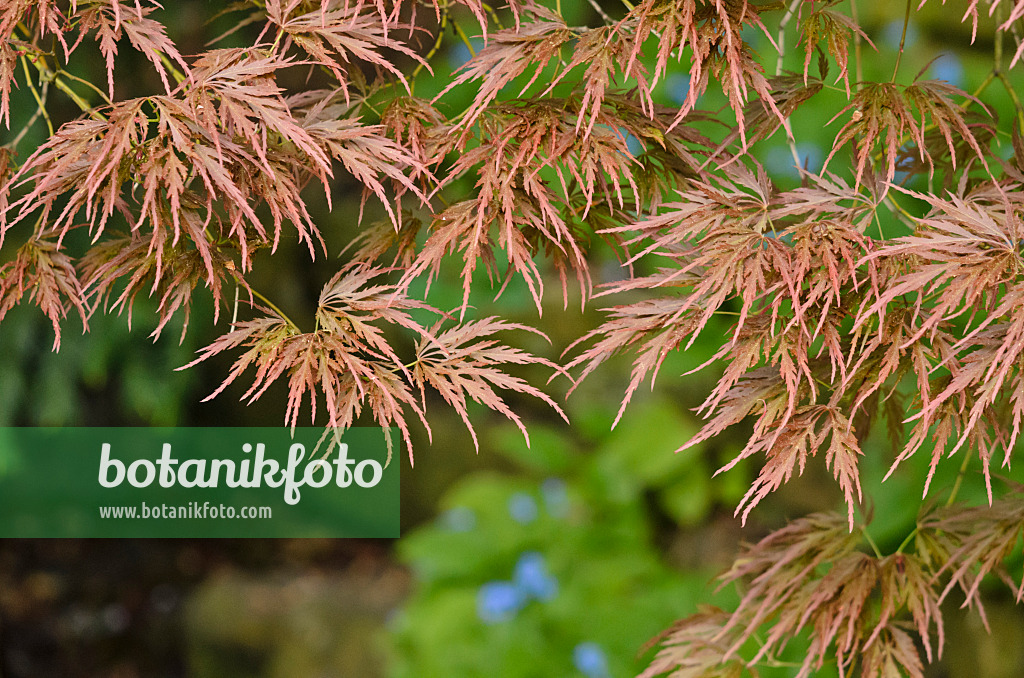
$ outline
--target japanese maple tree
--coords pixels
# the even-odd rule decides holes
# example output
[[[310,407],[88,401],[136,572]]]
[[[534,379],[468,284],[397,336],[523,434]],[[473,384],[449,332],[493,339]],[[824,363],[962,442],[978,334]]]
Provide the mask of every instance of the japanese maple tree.
[[[565,417],[547,385],[522,378],[516,366],[539,365],[574,384],[620,352],[635,357],[619,418],[642,383],[654,379],[669,353],[690,347],[714,319],[732,323],[708,366],[718,379],[698,411],[704,426],[681,450],[742,426],[746,443],[722,472],[749,458],[760,471],[736,510],[741,520],[808,464],[824,464],[845,496],[845,511],[799,518],[743,550],[723,580],[741,586],[735,610],[706,609],[667,630],[645,676],[737,676],[775,658],[797,636],[808,642],[801,677],[833,662],[843,675],[918,676],[944,649],[942,601],[954,591],[984,616],[979,586],[990,573],[1008,581],[1020,602],[1024,583],[1005,568],[1024,530],[1024,492],[993,479],[993,463],[1009,466],[1024,414],[1024,114],[1013,80],[1023,52],[1024,0],[971,1],[961,19],[993,45],[991,72],[972,94],[914,72],[924,64],[900,63],[917,2],[907,2],[900,46],[888,81],[865,81],[862,64],[873,45],[858,21],[855,1],[650,0],[588,4],[591,26],[569,26],[558,3],[513,0],[497,8],[479,0],[250,0],[228,6],[236,26],[202,54],[181,54],[161,19],[169,12],[150,0],[9,0],[0,7],[0,120],[11,132],[0,154],[0,318],[22,301],[36,305],[52,322],[56,351],[67,315],[131,314],[139,294],[157,299],[156,338],[176,316],[187,333],[193,296],[210,293],[221,334],[194,362],[227,353],[236,360],[211,399],[242,378],[252,383],[241,397],[256,401],[277,381],[288,384],[284,420],[346,428],[363,417],[401,430],[412,455],[410,424],[430,425],[429,403],[446,402],[473,432],[471,401],[509,417],[528,438],[529,422],[511,409],[509,393],[536,397]],[[321,294],[315,317],[296,323],[250,281],[258,250],[276,251],[283,237],[301,241],[312,260],[333,255],[307,206],[342,174],[362,185],[364,200],[381,204],[386,220],[365,224]],[[865,441],[881,421],[893,441],[892,472],[914,455],[929,455],[932,474],[941,464],[960,464],[956,483],[936,489],[928,475],[918,524],[895,551],[883,554],[869,534],[860,471],[861,457],[891,453]],[[505,342],[532,327],[475,311],[469,293],[488,284],[498,293],[520,280],[541,313],[548,283],[592,305],[613,294],[626,298],[565,355],[535,355]],[[808,104],[828,107],[836,138],[820,171],[803,165],[791,116]],[[436,98],[416,97],[416,80],[439,69],[438,48],[452,38],[463,40],[471,56]],[[134,50],[156,71],[162,90],[120,99],[118,56]],[[781,185],[764,169],[758,143],[782,138],[799,173],[799,185]],[[462,304],[453,310],[431,304],[431,284],[450,266],[462,279]],[[984,473],[989,504],[969,507],[956,503],[961,479],[973,463]],[[104,83],[75,76],[73,64],[92,42],[105,62]],[[602,239],[620,255],[624,273],[614,280],[595,272],[593,252]],[[671,71],[687,73],[690,87],[678,105],[665,105],[656,92]],[[999,119],[985,97],[999,88],[1013,101],[1013,114]],[[49,114],[59,96],[81,113],[63,122]],[[10,130],[14,103],[34,111],[19,129]],[[46,125],[48,135],[36,149],[23,148],[30,131]],[[700,106],[710,91],[728,103],[719,111]],[[460,92],[469,105],[454,112],[447,102]],[[791,54],[803,69],[783,70]]]

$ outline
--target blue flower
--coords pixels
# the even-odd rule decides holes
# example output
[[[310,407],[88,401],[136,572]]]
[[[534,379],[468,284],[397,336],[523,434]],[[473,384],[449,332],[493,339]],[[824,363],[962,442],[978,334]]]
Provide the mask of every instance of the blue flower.
[[[536,552],[526,552],[520,557],[515,567],[513,581],[523,594],[542,601],[547,601],[553,598],[558,593],[558,582],[548,571],[543,555]]]
[[[558,478],[551,477],[544,480],[541,486],[541,492],[544,500],[545,506],[549,514],[555,517],[563,517],[567,514],[569,506],[569,501],[567,489],[565,482]]]
[[[575,647],[573,653],[573,661],[576,668],[589,678],[608,678],[610,674],[606,655],[601,646],[593,642],[582,642]]]
[[[450,65],[453,70],[462,66],[470,60],[472,54],[464,42],[459,42],[452,47],[448,53],[448,57]],[[470,42],[473,46],[473,50],[478,53],[483,46],[483,42],[479,39],[471,38]]]
[[[449,531],[459,533],[471,531],[476,526],[476,516],[472,509],[464,506],[457,506],[445,512],[438,517],[438,522],[441,527]]]
[[[824,155],[821,149],[817,145],[806,143],[797,144],[797,150],[801,163],[801,167],[806,167],[808,171],[817,172],[821,167]]]
[[[673,73],[667,78],[665,86],[669,97],[675,104],[681,106],[689,95],[691,80],[689,74]]]
[[[769,173],[776,175],[786,174],[795,177],[800,177],[793,158],[791,149],[786,145],[770,148],[765,156],[765,166]],[[820,169],[824,155],[820,148],[813,144],[797,144],[797,153],[800,158],[802,168],[806,166],[808,171],[816,172]]]
[[[645,150],[644,144],[636,137],[631,134],[627,134],[626,139],[627,149],[632,156],[637,157],[643,154]]]
[[[624,139],[627,147],[627,152],[634,157],[637,157],[643,154],[645,150],[643,143],[636,137],[623,127],[618,128],[619,135]]]
[[[964,68],[961,62],[955,55],[948,53],[943,53],[933,64],[931,69],[933,77],[938,80],[943,80],[955,86],[960,87],[963,85],[965,76]]]
[[[526,602],[526,597],[520,589],[510,581],[492,581],[481,586],[477,598],[477,612],[481,620],[489,624],[494,624],[510,620],[516,615]]]
[[[538,516],[539,511],[535,499],[530,495],[523,492],[517,492],[510,497],[508,501],[508,509],[511,516],[515,521],[521,524],[527,524],[533,522]]]
[[[741,39],[754,50],[758,49],[762,41],[764,34],[762,30],[752,24],[745,24],[741,30]]]
[[[903,36],[904,21],[898,19],[890,22],[883,29],[881,39],[891,49],[898,50]],[[904,43],[905,49],[909,48],[917,42],[918,36],[918,31],[913,22],[907,25],[906,37]]]

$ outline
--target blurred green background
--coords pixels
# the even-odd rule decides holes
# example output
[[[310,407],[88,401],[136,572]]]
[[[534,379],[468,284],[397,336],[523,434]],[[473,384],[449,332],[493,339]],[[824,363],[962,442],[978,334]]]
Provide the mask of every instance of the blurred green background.
[[[480,439],[479,454],[455,414],[432,402],[433,444],[415,428],[416,467],[402,466],[403,538],[397,541],[236,540],[6,541],[0,545],[0,667],[4,676],[192,676],[206,678],[322,676],[459,677],[492,676],[630,676],[647,665],[641,646],[703,602],[731,605],[735,591],[715,592],[712,578],[732,561],[741,541],[753,541],[788,519],[841,504],[835,483],[818,463],[760,506],[744,529],[731,514],[755,470],[746,465],[712,477],[744,444],[742,429],[679,455],[672,452],[700,426],[693,412],[715,381],[716,367],[679,379],[711,356],[728,327],[713,324],[690,350],[670,356],[655,387],[638,391],[618,427],[610,429],[630,374],[627,357],[605,364],[566,399],[568,381],[556,378],[549,387],[574,422],[570,428],[537,401],[511,399],[529,426],[532,444],[528,449],[514,426],[482,409],[470,411]],[[96,315],[82,336],[71,319],[59,354],[52,354],[50,325],[32,308],[17,307],[0,325],[0,425],[279,425],[286,393],[277,387],[253,406],[236,402],[244,389],[237,385],[212,402],[200,403],[226,373],[230,360],[212,360],[185,371],[175,371],[224,328],[210,325],[211,301],[199,292],[190,332],[179,346],[173,329],[151,343],[152,311],[140,300],[130,332],[125,318]],[[1024,617],[1002,588],[989,591],[991,634],[953,598],[947,605],[947,646],[944,661],[928,669],[931,676],[1018,676],[1024,671]],[[929,63],[930,74],[972,92],[991,69],[990,22],[983,22],[976,43],[970,45],[970,26],[957,22],[967,2],[929,3],[912,17],[901,82]],[[573,298],[564,311],[557,291],[540,319],[523,285],[514,282],[497,303],[482,285],[470,300],[478,314],[496,314],[541,328],[552,344],[523,334],[508,341],[553,358],[602,319],[600,299],[582,312]],[[865,484],[877,542],[892,549],[913,524],[926,471],[924,454],[881,484],[893,456],[886,443],[877,439],[867,445]],[[294,318],[311,317],[321,286],[340,264],[333,256],[310,264],[306,250],[292,239],[256,263],[252,283]],[[879,51],[864,46],[865,79],[888,79],[902,30],[902,4],[860,2],[861,21]],[[831,88],[795,116],[799,152],[811,171],[819,170],[839,126],[825,124],[845,103],[845,93]],[[333,186],[335,211],[311,190],[311,208],[333,254],[357,234],[358,186],[341,178]],[[171,4],[160,15],[184,54],[195,53],[231,23],[228,17],[205,24],[211,5],[189,0]],[[418,77],[416,95],[432,97],[470,53],[450,30],[433,64],[436,72]],[[778,135],[753,150],[782,187],[799,182],[788,150]],[[137,76],[118,83],[118,97],[161,89],[154,73],[125,56],[117,69]],[[456,264],[431,289],[431,304],[450,310],[462,302]],[[689,89],[685,60],[657,88],[662,103],[679,105]],[[611,251],[594,248],[597,283],[623,275]],[[586,2],[561,3],[570,25],[596,25],[597,17]],[[102,61],[84,45],[76,60],[82,77],[103,81]],[[1013,109],[1006,93],[993,85],[983,98],[1005,119]],[[14,94],[12,130],[35,110],[23,90]],[[439,104],[447,112],[462,110],[470,94],[463,88]],[[802,69],[802,53],[791,30],[786,68]],[[18,147],[23,158],[44,137],[39,123]],[[76,115],[70,104],[53,95],[55,123]],[[699,106],[716,111],[726,102],[713,85]],[[750,42],[773,63],[774,52],[764,35],[750,34]],[[962,497],[981,499],[981,479],[970,476]],[[385,218],[382,208],[370,201],[366,221]],[[479,32],[468,13],[457,15],[468,34]],[[547,372],[524,372],[534,383],[544,383]],[[604,3],[613,18],[624,14],[622,6]],[[791,675],[782,666],[769,675]]]

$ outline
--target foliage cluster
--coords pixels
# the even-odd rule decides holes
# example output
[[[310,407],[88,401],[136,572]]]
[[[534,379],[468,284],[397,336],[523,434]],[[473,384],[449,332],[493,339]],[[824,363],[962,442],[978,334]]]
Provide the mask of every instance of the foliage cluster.
[[[472,431],[471,403],[479,403],[529,430],[514,408],[528,395],[564,414],[533,371],[539,366],[575,384],[619,352],[635,356],[622,409],[672,352],[690,347],[716,317],[732,323],[710,361],[721,373],[698,411],[705,423],[680,449],[714,439],[737,425],[747,442],[721,470],[751,458],[760,468],[736,510],[744,520],[758,503],[820,457],[846,499],[846,514],[800,518],[746,549],[726,577],[745,591],[734,612],[704,611],[670,629],[646,675],[730,676],[776,656],[796,632],[810,638],[801,676],[834,661],[844,674],[918,676],[943,649],[941,601],[955,588],[983,614],[978,584],[991,572],[1011,582],[1018,601],[1024,590],[1003,568],[1024,526],[1021,492],[992,485],[992,461],[1008,466],[1024,417],[1024,112],[1010,76],[1021,59],[1022,1],[971,2],[962,18],[993,43],[992,68],[972,94],[900,67],[915,5],[909,1],[890,78],[865,81],[862,54],[872,47],[853,3],[805,0],[761,5],[739,0],[646,0],[614,8],[593,1],[588,26],[567,24],[561,7],[517,0],[497,9],[480,1],[253,0],[228,7],[235,24],[218,45],[198,55],[181,55],[154,2],[17,0],[0,7],[0,123],[9,126],[22,105],[35,110],[0,152],[0,319],[22,301],[38,306],[53,324],[55,351],[69,313],[87,326],[97,312],[131,313],[140,293],[158,301],[155,339],[178,316],[185,333],[195,293],[208,289],[224,331],[191,365],[224,354],[236,357],[215,397],[248,373],[253,381],[241,397],[254,402],[278,381],[287,385],[286,424],[305,416],[337,428],[365,419],[398,427],[410,442],[410,420],[429,428],[428,408],[447,403]],[[385,219],[365,227],[323,289],[314,317],[293,320],[251,282],[260,254],[294,238],[315,258],[331,254],[308,206],[318,186],[329,203],[340,177],[361,184],[365,209],[382,209]],[[887,556],[871,540],[863,514],[862,456],[887,454],[869,434],[883,421],[893,448],[890,474],[912,457],[927,454],[933,474],[947,457],[960,456],[960,474],[941,507],[923,506],[917,527]],[[540,312],[548,305],[545,282],[558,278],[563,304],[616,294],[626,297],[561,360],[505,344],[505,332],[531,327],[474,311],[469,294],[480,285],[480,267],[499,292],[523,284]],[[802,108],[837,94],[834,144],[820,169],[802,165],[794,119]],[[449,27],[464,40],[471,57],[435,98],[416,97],[416,83],[432,72]],[[160,90],[123,98],[117,58],[129,49],[152,64]],[[799,186],[774,180],[759,162],[758,143],[783,138],[799,171]],[[453,310],[429,303],[431,284],[449,264],[460,269],[463,302]],[[984,473],[989,505],[969,508],[954,503],[972,460]],[[686,95],[670,107],[658,96],[674,62],[688,63]],[[104,83],[76,75],[76,58],[93,48],[104,58]],[[622,259],[613,274],[591,264],[602,240]],[[81,110],[72,120],[51,117],[56,91]],[[43,123],[49,135],[24,157],[17,149]],[[1013,105],[1001,119],[987,100],[1001,88]],[[465,36],[467,16],[478,24],[483,45]],[[449,102],[461,92],[469,105],[453,112]],[[718,91],[722,110],[700,107]]]

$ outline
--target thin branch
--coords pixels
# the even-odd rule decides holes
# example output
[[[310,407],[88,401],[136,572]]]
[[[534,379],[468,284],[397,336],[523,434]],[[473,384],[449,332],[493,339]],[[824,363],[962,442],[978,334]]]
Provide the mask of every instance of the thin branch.
[[[606,13],[597,1],[598,0],[588,0],[588,2],[598,15],[599,15],[606,25],[610,25],[614,23],[610,16]]]
[[[857,89],[863,80],[862,45],[862,37],[859,31],[853,31],[854,43],[855,73]],[[856,0],[850,0],[850,7],[851,17],[855,24],[860,25],[859,20]]]
[[[782,74],[785,51],[785,37],[786,27],[792,19],[803,0],[793,0],[780,20],[777,38],[778,55],[775,72],[776,78]],[[789,116],[782,119],[782,125],[787,137],[787,143],[797,170],[802,176],[803,170]]]
[[[38,106],[36,110],[14,139],[3,146],[5,148],[15,149],[24,137],[37,121],[41,117],[46,115],[45,106]],[[40,96],[45,105],[48,96],[49,86],[49,82],[43,82],[41,89]]]
[[[28,63],[29,59],[25,56],[21,56],[21,60],[27,84],[38,106],[37,112],[43,116],[46,122],[50,136],[54,135],[54,129],[53,124],[45,108],[45,97],[41,96],[34,83],[30,72],[28,68]]]
[[[436,55],[443,41],[444,33],[447,27],[449,16],[446,9],[441,15],[437,37],[433,46],[424,57],[423,62],[420,62],[413,71],[410,77],[410,93],[414,92],[416,78],[430,60]]]
[[[1010,98],[1015,108],[1018,125],[1022,133],[1024,133],[1024,107],[1014,87],[1005,73],[1003,67],[1003,61],[1004,47],[1003,43],[1005,32],[997,29],[995,34],[994,49],[994,62],[993,75],[1002,83]],[[1005,7],[1001,5],[996,8],[998,12],[997,19],[997,26],[1005,21]]]
[[[911,11],[911,0],[906,0],[905,14],[902,31],[898,54],[897,55],[893,72],[890,82],[894,83],[897,75],[902,57],[905,47],[905,43]]]

